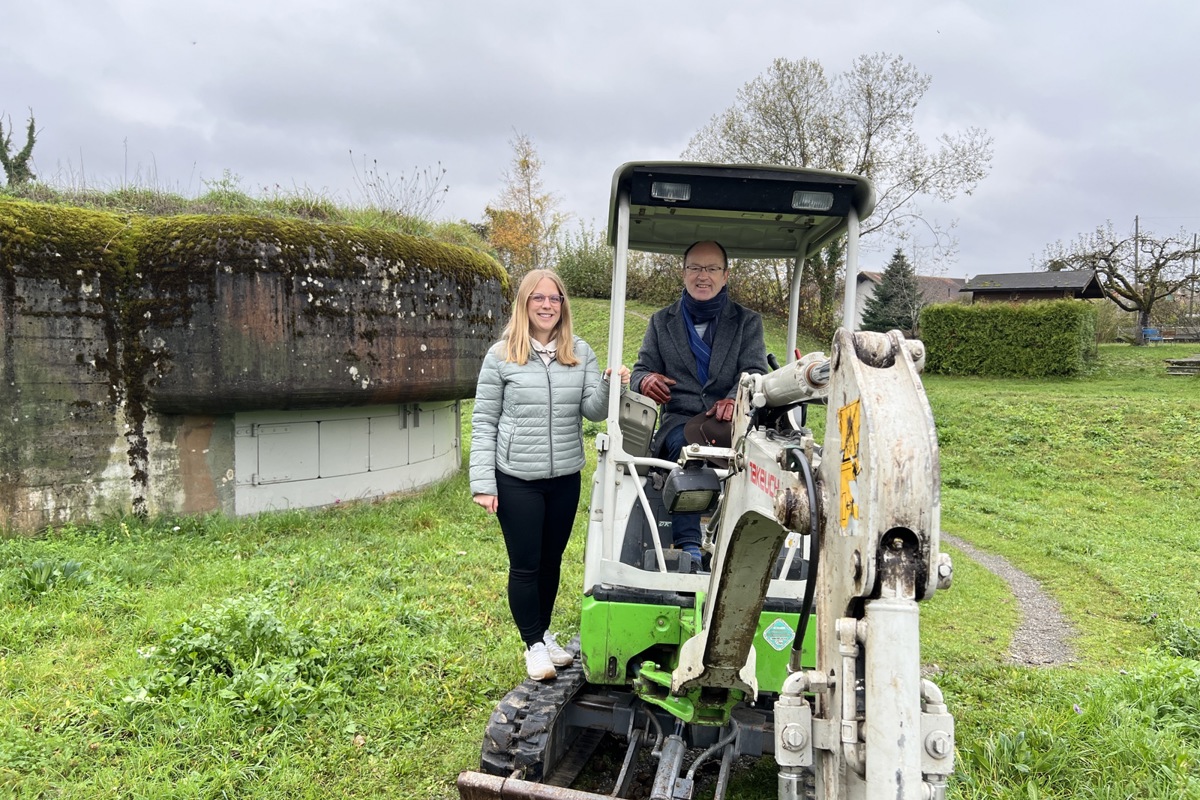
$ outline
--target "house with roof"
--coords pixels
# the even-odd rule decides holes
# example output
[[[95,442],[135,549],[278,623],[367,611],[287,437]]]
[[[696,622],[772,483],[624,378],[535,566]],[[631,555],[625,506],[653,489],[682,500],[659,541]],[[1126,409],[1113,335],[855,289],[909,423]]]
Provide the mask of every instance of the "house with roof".
[[[964,279],[917,275],[917,279],[922,299],[922,306],[936,303],[957,302],[961,300],[960,292],[966,282]],[[854,330],[861,329],[863,315],[868,301],[883,280],[883,272],[862,271],[858,274],[856,288]]]
[[[1038,300],[1079,299],[1100,299],[1106,296],[1094,270],[1050,271],[978,275],[965,283],[961,291],[971,294],[971,302],[1026,302]]]

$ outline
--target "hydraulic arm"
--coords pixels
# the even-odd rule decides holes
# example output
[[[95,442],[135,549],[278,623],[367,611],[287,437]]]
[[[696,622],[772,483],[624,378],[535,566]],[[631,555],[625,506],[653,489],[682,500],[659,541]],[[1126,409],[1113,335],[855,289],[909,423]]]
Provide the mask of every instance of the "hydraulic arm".
[[[765,376],[744,376],[738,396],[732,460],[710,543],[712,569],[701,631],[683,645],[671,689],[679,694],[695,686],[726,687],[755,695],[752,636],[781,546],[788,534],[818,533],[808,544],[818,623],[816,670],[795,672],[786,684],[774,721],[781,797],[803,797],[802,771],[814,771],[818,799],[915,800],[941,796],[953,761],[953,724],[934,686],[920,676],[918,603],[950,583],[950,563],[939,551],[939,468],[935,426],[918,374],[924,359],[923,345],[898,334],[837,332],[831,356],[803,359]],[[786,437],[760,424],[768,412],[821,397],[828,403],[824,449],[804,438]],[[793,657],[793,670],[799,670],[799,652]]]

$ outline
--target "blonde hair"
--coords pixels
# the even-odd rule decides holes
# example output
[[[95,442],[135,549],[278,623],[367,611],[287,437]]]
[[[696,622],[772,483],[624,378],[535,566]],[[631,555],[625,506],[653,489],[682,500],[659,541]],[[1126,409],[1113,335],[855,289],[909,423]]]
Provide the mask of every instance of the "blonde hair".
[[[560,309],[560,317],[554,331],[557,347],[556,360],[565,366],[576,366],[579,362],[574,353],[573,333],[569,303],[564,285],[558,274],[546,269],[535,269],[526,274],[518,287],[511,316],[502,336],[504,360],[521,365],[527,363],[531,351],[530,318],[528,308],[529,299],[540,281],[547,278],[554,282],[558,292],[563,298]]]

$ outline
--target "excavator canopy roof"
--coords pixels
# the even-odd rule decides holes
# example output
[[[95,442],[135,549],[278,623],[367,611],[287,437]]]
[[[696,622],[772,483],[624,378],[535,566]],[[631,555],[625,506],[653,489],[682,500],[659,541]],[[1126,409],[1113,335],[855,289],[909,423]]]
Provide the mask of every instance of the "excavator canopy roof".
[[[874,210],[875,190],[868,178],[851,174],[783,166],[714,164],[658,161],[625,163],[614,173],[608,223],[610,244],[616,245],[619,199],[626,192],[630,202],[629,249],[679,255],[695,241],[714,240],[722,243],[731,258],[788,258],[808,256],[846,229],[849,209],[856,209],[860,221]]]

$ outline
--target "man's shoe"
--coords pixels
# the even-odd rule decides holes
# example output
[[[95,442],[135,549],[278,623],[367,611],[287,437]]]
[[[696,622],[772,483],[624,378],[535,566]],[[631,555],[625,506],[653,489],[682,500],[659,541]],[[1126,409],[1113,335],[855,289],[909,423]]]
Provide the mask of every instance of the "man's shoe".
[[[546,645],[541,641],[526,649],[525,658],[528,676],[534,680],[547,680],[556,678],[557,673]]]
[[[546,631],[543,638],[543,642],[548,653],[551,663],[557,667],[563,667],[571,665],[574,659],[572,654],[558,644],[555,637],[550,631]]]

